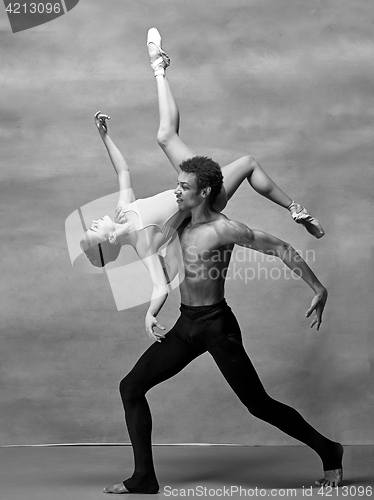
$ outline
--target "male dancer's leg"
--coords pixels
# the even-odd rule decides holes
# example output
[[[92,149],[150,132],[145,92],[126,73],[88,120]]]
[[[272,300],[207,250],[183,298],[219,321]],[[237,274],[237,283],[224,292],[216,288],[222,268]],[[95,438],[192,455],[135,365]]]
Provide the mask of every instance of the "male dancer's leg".
[[[330,440],[323,436],[304,420],[302,416],[294,409],[270,397],[266,392],[242,344],[240,337],[227,337],[211,345],[208,349],[228,383],[251,414],[273,425],[294,438],[306,444],[316,451],[322,460],[325,476],[318,484],[336,486],[342,478],[342,459],[343,449],[341,445]]]
[[[166,335],[162,341],[153,343],[141,357],[126,377],[120,382],[120,391],[125,411],[125,416],[130,438],[133,448],[135,467],[133,476],[123,482],[104,489],[104,493],[124,493],[128,491],[142,493],[157,493],[159,486],[157,481],[153,463],[151,440],[152,421],[149,407],[145,395],[149,389],[175,375],[200,354],[190,348],[177,336],[172,334],[173,328]]]

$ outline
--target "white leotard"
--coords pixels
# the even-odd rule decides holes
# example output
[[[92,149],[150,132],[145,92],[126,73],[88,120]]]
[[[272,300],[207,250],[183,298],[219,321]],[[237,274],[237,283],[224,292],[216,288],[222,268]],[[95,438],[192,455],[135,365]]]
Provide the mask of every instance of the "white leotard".
[[[180,225],[190,214],[190,210],[179,210],[176,200],[176,197],[173,190],[168,190],[144,199],[139,199],[123,207],[122,211],[125,215],[130,212],[134,212],[138,217],[138,221],[139,225],[138,230],[144,229],[148,227],[155,226],[161,231],[164,237],[164,241],[167,241],[174,233]]]
[[[139,199],[122,208],[122,213],[133,221],[137,232],[141,235],[143,230],[149,228],[154,228],[155,232],[145,235],[137,240],[136,250],[140,258],[146,257],[149,253],[157,252],[159,256],[168,284],[176,277],[178,273],[183,275],[183,270],[181,266],[182,259],[180,247],[176,232],[178,228],[186,218],[190,216],[190,210],[179,210],[173,190],[168,190],[144,199]],[[136,214],[135,219],[132,214]]]

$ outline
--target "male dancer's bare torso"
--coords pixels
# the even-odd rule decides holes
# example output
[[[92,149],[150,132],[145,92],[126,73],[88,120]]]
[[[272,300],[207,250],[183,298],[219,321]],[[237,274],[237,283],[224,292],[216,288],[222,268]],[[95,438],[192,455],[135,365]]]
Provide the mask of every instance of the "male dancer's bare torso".
[[[185,278],[180,286],[181,300],[182,304],[197,306],[212,305],[221,301],[224,297],[224,292],[225,280],[234,244],[222,244],[222,234],[224,227],[229,221],[225,216],[217,212],[212,212],[211,220],[193,225],[188,218],[181,226],[178,231],[182,250],[185,273]]]

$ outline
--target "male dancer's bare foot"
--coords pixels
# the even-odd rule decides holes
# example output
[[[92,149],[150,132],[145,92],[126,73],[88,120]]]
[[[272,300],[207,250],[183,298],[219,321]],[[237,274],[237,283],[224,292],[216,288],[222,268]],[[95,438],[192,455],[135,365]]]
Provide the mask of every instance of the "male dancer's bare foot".
[[[338,484],[342,481],[343,477],[343,469],[332,469],[334,470],[324,471],[324,478],[318,479],[320,480],[315,481],[315,484],[325,487],[325,486],[329,486],[333,487],[338,486]]]
[[[116,494],[129,493],[129,492],[126,487],[125,487],[123,482],[111,486],[105,487],[103,490],[104,493],[112,493]]]
[[[344,451],[343,446],[339,443],[332,443],[329,455],[325,457],[324,464],[324,477],[314,482],[316,484],[323,487],[328,486],[335,487],[341,482],[343,478],[343,474],[342,461]]]
[[[154,494],[159,492],[159,486],[156,478],[146,478],[145,476],[137,475],[134,473],[132,477],[120,483],[110,486],[104,488],[102,492],[107,493],[118,494],[131,493]]]

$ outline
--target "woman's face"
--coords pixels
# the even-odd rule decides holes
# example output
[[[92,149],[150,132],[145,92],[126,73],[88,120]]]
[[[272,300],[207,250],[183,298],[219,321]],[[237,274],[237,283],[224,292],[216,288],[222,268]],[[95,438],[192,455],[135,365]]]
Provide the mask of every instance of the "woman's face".
[[[108,241],[109,234],[115,230],[115,225],[109,216],[105,215],[105,216],[97,220],[93,220],[90,229],[87,230],[87,236],[91,242],[90,248],[85,252],[91,263],[95,266],[101,267],[104,265],[103,260],[103,249],[101,245]]]
[[[89,230],[87,231],[94,233],[94,237],[101,243],[108,239],[109,233],[114,232],[115,228],[114,223],[108,215],[106,215],[99,219],[93,221]]]

